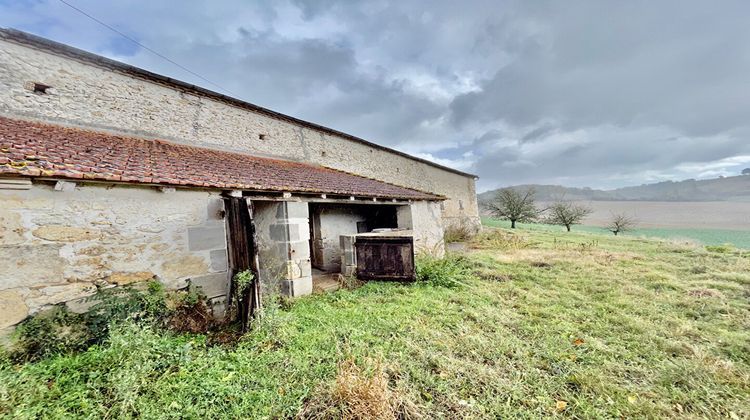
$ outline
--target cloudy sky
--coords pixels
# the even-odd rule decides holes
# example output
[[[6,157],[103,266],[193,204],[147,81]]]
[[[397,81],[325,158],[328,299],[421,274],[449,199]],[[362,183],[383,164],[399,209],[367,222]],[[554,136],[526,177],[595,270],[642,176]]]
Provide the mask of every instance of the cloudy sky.
[[[750,1],[560,1],[449,1],[314,0],[132,1],[65,0],[216,84],[211,84],[158,57],[56,0],[0,0],[0,26],[17,28],[243,99],[272,109],[357,135],[378,143],[480,175],[479,190],[521,183],[547,183],[607,188],[658,181],[735,175],[750,163]]]

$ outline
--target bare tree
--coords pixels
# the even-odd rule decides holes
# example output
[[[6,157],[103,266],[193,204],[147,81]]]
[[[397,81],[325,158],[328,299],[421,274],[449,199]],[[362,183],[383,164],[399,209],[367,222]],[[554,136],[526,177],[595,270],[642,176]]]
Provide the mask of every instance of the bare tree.
[[[591,208],[565,201],[558,201],[554,203],[547,209],[549,213],[545,223],[565,226],[569,233],[572,225],[579,224],[588,215],[593,212]]]
[[[609,223],[606,228],[610,231],[616,236],[620,233],[634,230],[637,223],[635,219],[622,213],[617,213],[612,215]]]
[[[531,188],[526,189],[523,193],[513,188],[503,188],[497,192],[494,200],[487,205],[491,213],[498,218],[511,221],[511,228],[516,228],[516,222],[531,222],[536,220],[540,213],[535,204],[535,190]]]

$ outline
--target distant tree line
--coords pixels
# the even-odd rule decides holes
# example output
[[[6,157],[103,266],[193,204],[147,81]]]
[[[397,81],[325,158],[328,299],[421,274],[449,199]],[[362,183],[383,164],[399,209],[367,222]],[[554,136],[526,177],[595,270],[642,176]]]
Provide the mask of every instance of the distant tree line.
[[[541,208],[537,205],[534,188],[519,189],[515,188],[505,188],[498,190],[493,200],[487,203],[487,207],[492,215],[503,220],[511,221],[511,228],[515,229],[518,223],[527,223],[538,222],[563,226],[570,232],[572,226],[580,224],[593,211],[590,207],[561,199],[556,200],[545,208]],[[634,219],[624,214],[617,213],[612,215],[609,223],[606,228],[616,236],[621,233],[633,230],[636,224]]]

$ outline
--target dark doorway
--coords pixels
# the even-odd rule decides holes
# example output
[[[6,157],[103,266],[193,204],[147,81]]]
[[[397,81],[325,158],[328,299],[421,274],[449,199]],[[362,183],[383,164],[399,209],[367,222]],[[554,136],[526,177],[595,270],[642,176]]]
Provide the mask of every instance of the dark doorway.
[[[340,236],[371,232],[375,229],[392,228],[397,228],[397,206],[390,205],[321,203],[309,203],[311,264],[314,268],[327,273],[339,273],[341,269],[341,259]]]

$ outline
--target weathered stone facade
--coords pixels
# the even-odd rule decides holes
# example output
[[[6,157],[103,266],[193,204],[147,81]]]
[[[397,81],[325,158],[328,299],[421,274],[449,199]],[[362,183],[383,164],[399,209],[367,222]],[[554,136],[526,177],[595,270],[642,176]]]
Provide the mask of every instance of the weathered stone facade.
[[[73,301],[71,307],[75,308],[75,300],[94,293],[98,287],[118,286],[154,279],[171,289],[184,288],[190,281],[200,286],[220,311],[223,307],[228,285],[225,227],[222,215],[223,204],[218,192],[179,189],[165,193],[155,188],[97,184],[80,184],[67,191],[56,191],[53,183],[36,183],[28,190],[0,190],[0,261],[4,262],[0,275],[0,330],[12,325],[50,305]]]
[[[447,197],[447,201],[388,200],[396,215],[397,227],[412,230],[417,251],[443,254],[443,229],[446,224],[461,220],[479,225],[474,177],[441,167],[351,137],[196,89],[183,87],[103,62],[7,39],[0,30],[0,115],[138,136],[310,163],[397,185]],[[0,320],[0,337],[9,327],[51,305],[66,303],[72,310],[86,310],[83,299],[101,288],[121,286],[157,279],[170,290],[193,284],[202,288],[217,313],[224,313],[230,281],[223,194],[228,191],[127,184],[41,180],[18,177],[0,179]],[[294,297],[313,292],[310,239],[310,202],[348,204],[356,197],[328,199],[320,194],[263,198],[263,192],[244,192],[253,203],[260,276],[264,286]],[[333,229],[327,234],[329,251],[340,246],[339,236],[356,233],[356,217],[342,229]],[[355,200],[374,200],[360,205],[383,205],[381,198],[359,198]],[[48,86],[45,93],[34,92],[34,82]],[[341,268],[341,254],[328,252],[337,261],[331,265]],[[353,269],[344,258],[343,265],[350,273]],[[440,197],[419,193],[433,200]]]
[[[390,183],[446,196],[440,215],[448,224],[462,219],[478,226],[479,221],[474,178],[421,161],[386,149],[297,123],[252,110],[241,105],[124,72],[119,69],[5,40],[0,37],[0,113],[133,134],[144,137],[157,138],[318,164]],[[27,88],[31,81],[51,86],[45,95],[35,94]]]

